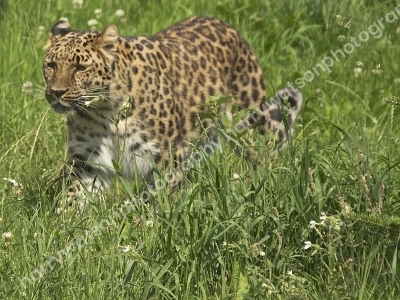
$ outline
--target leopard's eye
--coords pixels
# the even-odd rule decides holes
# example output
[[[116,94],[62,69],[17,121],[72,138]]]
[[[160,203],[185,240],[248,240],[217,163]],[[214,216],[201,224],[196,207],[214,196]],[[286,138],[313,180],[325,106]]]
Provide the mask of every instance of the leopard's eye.
[[[78,71],[84,71],[88,68],[86,66],[82,65],[78,65],[76,69]]]
[[[54,62],[49,62],[48,64],[47,62],[47,67],[52,68],[50,69],[55,69],[56,67],[56,63]]]

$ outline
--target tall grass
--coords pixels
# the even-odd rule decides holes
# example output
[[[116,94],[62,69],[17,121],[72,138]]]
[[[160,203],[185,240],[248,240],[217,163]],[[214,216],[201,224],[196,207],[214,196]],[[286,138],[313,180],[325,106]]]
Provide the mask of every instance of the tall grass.
[[[256,168],[239,156],[223,141],[221,150],[207,156],[185,176],[184,184],[172,194],[163,189],[151,191],[152,199],[121,216],[126,199],[138,198],[148,188],[139,181],[131,183],[121,178],[103,195],[93,195],[93,202],[80,214],[62,218],[54,214],[54,207],[63,196],[62,183],[56,180],[64,162],[66,133],[63,118],[50,111],[43,95],[44,82],[41,73],[44,46],[50,26],[60,17],[67,17],[75,29],[87,29],[87,20],[95,18],[94,9],[103,9],[98,28],[114,22],[122,35],[149,35],[193,14],[210,15],[224,19],[239,29],[255,50],[264,71],[269,94],[300,77],[319,63],[332,50],[342,49],[345,43],[396,7],[394,1],[294,1],[218,0],[213,2],[195,1],[84,1],[82,9],[74,9],[71,1],[22,1],[1,2],[0,85],[0,180],[0,208],[0,299],[398,299],[400,277],[398,268],[400,229],[399,138],[398,107],[386,103],[384,99],[397,97],[400,82],[398,70],[400,20],[385,24],[381,38],[371,38],[332,67],[332,72],[318,75],[302,89],[305,102],[293,136],[286,147],[274,154],[271,147],[262,148],[263,160]],[[126,15],[121,19],[113,13],[122,8]],[[28,81],[33,83],[33,91],[21,87]]]

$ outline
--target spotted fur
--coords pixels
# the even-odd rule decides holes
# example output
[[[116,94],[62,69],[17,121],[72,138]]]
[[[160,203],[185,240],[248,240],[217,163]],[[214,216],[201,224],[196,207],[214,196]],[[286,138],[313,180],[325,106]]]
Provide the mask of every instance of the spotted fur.
[[[115,25],[109,25],[102,31],[73,31],[66,20],[60,20],[52,26],[49,40],[45,48],[44,75],[47,85],[45,93],[47,100],[54,110],[67,116],[68,134],[68,149],[67,168],[73,182],[78,180],[91,189],[107,188],[116,172],[112,161],[120,163],[120,174],[133,179],[136,167],[140,175],[150,180],[154,163],[161,167],[169,159],[170,149],[174,153],[176,162],[186,159],[190,152],[189,141],[199,140],[204,128],[213,128],[213,120],[203,120],[203,124],[198,125],[198,115],[205,110],[205,104],[210,97],[220,95],[233,96],[221,106],[220,113],[230,116],[232,104],[241,109],[256,109],[249,120],[251,127],[261,126],[261,130],[277,133],[281,142],[287,138],[282,115],[277,103],[271,103],[267,98],[263,74],[255,55],[239,32],[221,20],[205,17],[192,17],[152,36],[125,37],[119,36]],[[301,94],[293,88],[287,88],[278,92],[277,100],[287,97],[289,104],[284,110],[291,129],[301,106]],[[71,188],[71,193],[77,192]]]

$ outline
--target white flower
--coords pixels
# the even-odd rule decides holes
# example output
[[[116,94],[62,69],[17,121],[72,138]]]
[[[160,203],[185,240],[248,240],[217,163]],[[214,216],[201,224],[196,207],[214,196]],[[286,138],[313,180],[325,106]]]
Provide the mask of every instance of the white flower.
[[[123,10],[121,9],[117,9],[119,10],[115,11],[115,15],[119,18],[122,18],[124,15],[125,14]]]
[[[345,18],[340,15],[336,15],[336,20],[339,26],[342,26],[343,24],[343,22]]]
[[[98,25],[98,21],[95,19],[90,19],[87,23],[87,25],[93,29],[95,29],[96,25]]]
[[[357,61],[356,64],[359,68],[360,67],[364,66],[364,63],[361,61]]]
[[[313,220],[311,220],[309,224],[310,229],[311,229],[315,228],[316,222]]]
[[[321,214],[320,219],[322,223],[324,223],[327,217],[325,213],[323,212],[321,212]]]
[[[373,69],[372,72],[374,75],[380,75],[383,71],[383,70],[376,68],[378,69]]]
[[[222,244],[224,247],[228,245],[226,244],[228,243],[224,242]]]
[[[125,247],[122,251],[125,253],[129,252],[131,249],[129,245]]]
[[[304,244],[304,250],[305,250],[309,249],[312,245],[310,241],[305,241]]]
[[[43,34],[45,30],[45,27],[41,25],[41,26],[38,27],[38,37],[41,37]]]
[[[346,40],[346,36],[342,35],[340,35],[336,38],[340,41],[342,41]]]
[[[83,0],[72,0],[73,8],[76,9],[81,9],[83,6]]]
[[[343,25],[343,22],[345,18],[344,18],[340,15],[336,15],[336,21],[340,27],[341,26]]]
[[[240,179],[240,175],[236,173],[234,173],[232,177],[234,181],[235,180],[236,181]]]
[[[293,273],[293,271],[289,269],[287,272],[288,275],[292,275]]]
[[[354,69],[354,74],[355,78],[360,77],[358,76],[362,73],[362,69],[359,67],[355,68]]]
[[[262,287],[268,287],[268,285],[264,283],[263,282]]]
[[[60,207],[59,206],[56,210],[56,214],[59,215],[66,212],[66,210]]]
[[[33,93],[33,83],[29,81],[27,81],[23,83],[22,88],[22,92],[27,93],[25,94],[32,95]]]
[[[96,18],[98,19],[102,17],[102,10],[100,9],[95,9],[94,12]]]
[[[146,226],[152,228],[154,224],[152,220],[147,220],[146,222]]]
[[[11,240],[12,235],[11,232],[4,232],[2,235],[3,240],[8,241],[10,238]]]
[[[3,178],[3,180],[10,182],[13,186],[13,190],[14,194],[19,194],[21,193],[23,188],[21,184],[16,181],[15,179],[9,178]]]
[[[265,252],[261,251],[260,254],[260,256],[265,256]]]
[[[7,181],[11,183],[12,183],[15,188],[20,187],[22,186],[14,179],[10,178],[3,178],[3,180]]]

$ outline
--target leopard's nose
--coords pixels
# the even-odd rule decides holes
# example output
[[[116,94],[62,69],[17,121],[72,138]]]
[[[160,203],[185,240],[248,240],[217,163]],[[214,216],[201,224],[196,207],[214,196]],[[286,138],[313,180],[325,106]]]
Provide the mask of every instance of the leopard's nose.
[[[57,90],[51,89],[51,92],[55,97],[60,98],[67,92],[67,89],[59,90]]]

